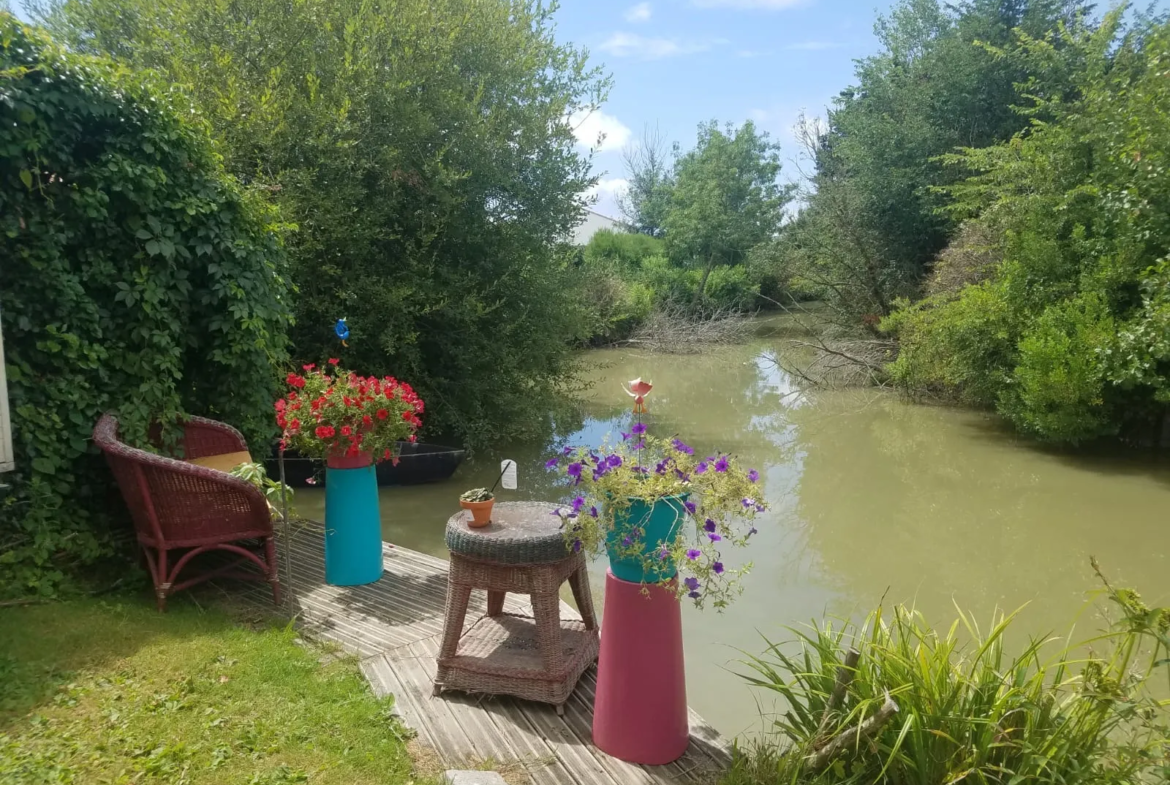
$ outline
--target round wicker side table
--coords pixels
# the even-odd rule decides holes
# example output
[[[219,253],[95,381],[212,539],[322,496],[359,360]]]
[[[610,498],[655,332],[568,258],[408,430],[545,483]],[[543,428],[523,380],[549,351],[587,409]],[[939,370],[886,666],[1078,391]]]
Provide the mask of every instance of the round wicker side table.
[[[584,557],[565,548],[555,505],[532,502],[496,503],[489,527],[469,529],[470,512],[462,511],[448,519],[446,535],[450,556],[445,622],[433,694],[437,695],[446,689],[488,694],[503,694],[556,705],[559,715],[582,674],[598,659],[599,639]],[[559,588],[567,579],[583,619],[561,621]],[[463,631],[472,589],[487,591],[487,613]],[[507,592],[530,594],[533,617],[502,612]]]

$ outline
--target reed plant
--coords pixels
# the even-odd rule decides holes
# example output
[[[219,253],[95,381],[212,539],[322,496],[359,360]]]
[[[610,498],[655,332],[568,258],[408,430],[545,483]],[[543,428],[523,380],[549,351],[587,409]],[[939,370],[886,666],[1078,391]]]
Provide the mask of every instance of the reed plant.
[[[916,609],[900,606],[872,612],[862,624],[831,619],[805,630],[789,628],[794,640],[768,644],[763,654],[746,659],[748,683],[783,699],[769,733],[740,749],[723,785],[802,783],[918,785],[1019,785],[1026,783],[1114,785],[1170,782],[1170,730],[1167,719],[1170,691],[1170,610],[1147,607],[1133,590],[1113,588],[1101,575],[1109,620],[1103,633],[1075,643],[1073,637],[1034,639],[1010,655],[1004,636],[1018,614],[999,615],[985,632],[963,610],[945,633],[932,628]]]

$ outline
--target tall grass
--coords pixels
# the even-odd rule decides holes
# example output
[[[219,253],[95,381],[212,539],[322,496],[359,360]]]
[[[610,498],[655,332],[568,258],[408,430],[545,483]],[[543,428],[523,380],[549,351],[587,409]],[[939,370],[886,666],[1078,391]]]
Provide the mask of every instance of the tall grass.
[[[786,706],[769,735],[742,749],[724,785],[807,783],[916,785],[1058,783],[1062,785],[1170,782],[1170,729],[1167,725],[1167,701],[1154,696],[1159,692],[1170,695],[1170,610],[1147,608],[1135,592],[1106,585],[1104,595],[1119,618],[1106,631],[1089,641],[1033,640],[1014,655],[1006,651],[1004,636],[1017,614],[1000,615],[985,633],[963,610],[945,633],[933,630],[918,611],[902,606],[872,612],[863,624],[828,621],[807,630],[790,629],[796,639],[785,643],[769,643],[764,653],[748,660],[748,683],[781,696]],[[1168,683],[1152,690],[1154,675],[1165,675]]]

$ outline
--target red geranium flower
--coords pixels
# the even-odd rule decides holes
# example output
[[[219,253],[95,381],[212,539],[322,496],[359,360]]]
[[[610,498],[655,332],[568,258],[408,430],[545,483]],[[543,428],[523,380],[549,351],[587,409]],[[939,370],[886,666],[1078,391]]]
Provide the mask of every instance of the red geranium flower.
[[[388,410],[384,408],[381,408],[376,411],[376,417],[380,420],[385,420],[388,416]]]
[[[328,363],[336,367],[339,363],[339,359],[337,358],[329,358]]]
[[[275,403],[275,407],[276,411],[280,412],[284,411],[286,407],[286,403],[284,399],[278,399]]]
[[[315,428],[315,433],[318,438],[326,439],[331,438],[335,435],[335,430],[333,426],[323,425]]]
[[[345,425],[341,427],[341,434],[344,436],[348,436],[352,435],[352,429],[349,425]]]
[[[368,415],[363,415],[362,419],[363,425],[368,427],[372,425],[372,418]]]

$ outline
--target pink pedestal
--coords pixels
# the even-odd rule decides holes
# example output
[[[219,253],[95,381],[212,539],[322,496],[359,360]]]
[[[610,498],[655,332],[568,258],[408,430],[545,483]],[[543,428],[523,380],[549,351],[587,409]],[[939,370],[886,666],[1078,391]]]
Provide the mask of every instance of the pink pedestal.
[[[642,594],[643,585],[620,580],[607,571],[593,726],[593,741],[598,748],[610,755],[629,762],[652,765],[666,764],[682,756],[689,744],[689,733],[680,606],[673,593],[661,587],[649,586],[650,598]]]

